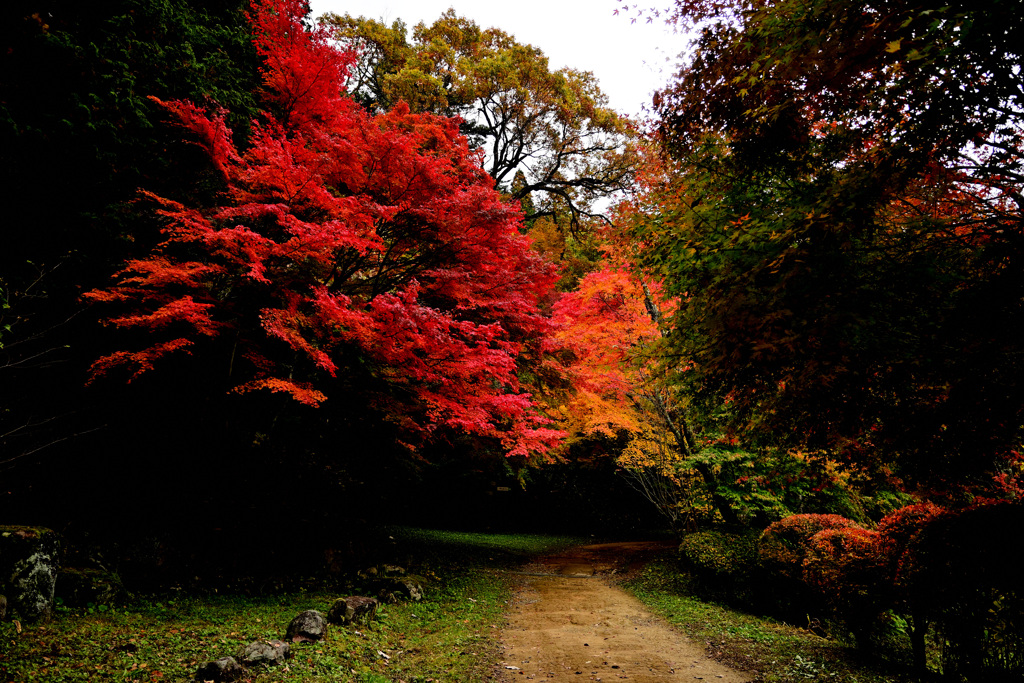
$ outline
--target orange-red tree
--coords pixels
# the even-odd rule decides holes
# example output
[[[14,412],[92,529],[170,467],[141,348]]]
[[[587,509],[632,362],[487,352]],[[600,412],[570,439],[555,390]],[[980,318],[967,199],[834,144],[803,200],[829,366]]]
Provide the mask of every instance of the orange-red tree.
[[[612,454],[628,481],[664,515],[676,531],[693,522],[696,514],[711,514],[714,505],[728,521],[735,521],[735,514],[718,490],[716,473],[690,427],[686,401],[669,376],[689,369],[685,363],[670,367],[660,361],[662,319],[674,309],[675,302],[664,297],[659,283],[642,281],[626,264],[621,251],[609,246],[608,258],[598,270],[583,277],[575,290],[563,294],[554,306],[552,348],[563,354],[572,394],[556,410],[560,428],[568,434],[567,446],[579,442],[599,442]]]
[[[106,321],[120,329],[141,331],[134,348],[113,352],[94,363],[93,375],[127,373],[129,380],[158,367],[171,354],[220,354],[231,392],[281,391],[303,404],[317,406],[330,398],[329,389],[359,388],[367,402],[394,421],[411,444],[443,428],[500,440],[508,453],[547,451],[559,438],[516,378],[521,353],[545,334],[548,324],[537,305],[557,277],[520,236],[520,211],[503,203],[453,120],[410,111],[402,105],[385,114],[371,115],[341,93],[353,55],[333,47],[324,28],[305,29],[301,0],[256,0],[251,15],[257,49],[264,60],[264,115],[253,127],[250,147],[238,150],[220,112],[209,112],[183,101],[161,103],[206,155],[223,188],[216,206],[193,206],[147,193],[165,224],[162,239],[149,255],[129,262],[111,286],[86,295],[117,310]]]

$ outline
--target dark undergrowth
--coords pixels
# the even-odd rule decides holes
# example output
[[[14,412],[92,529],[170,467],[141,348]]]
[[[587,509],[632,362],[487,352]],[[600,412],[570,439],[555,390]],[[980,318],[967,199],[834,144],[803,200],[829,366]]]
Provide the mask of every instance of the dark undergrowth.
[[[704,645],[709,656],[751,674],[755,681],[767,683],[789,683],[815,681],[842,683],[891,683],[908,680],[907,669],[902,662],[883,657],[864,655],[843,639],[820,636],[821,626],[817,624],[795,625],[747,613],[733,607],[694,598],[691,580],[670,558],[651,563],[641,572],[628,579],[623,585],[653,610],[695,641]],[[898,658],[910,653],[895,653]]]

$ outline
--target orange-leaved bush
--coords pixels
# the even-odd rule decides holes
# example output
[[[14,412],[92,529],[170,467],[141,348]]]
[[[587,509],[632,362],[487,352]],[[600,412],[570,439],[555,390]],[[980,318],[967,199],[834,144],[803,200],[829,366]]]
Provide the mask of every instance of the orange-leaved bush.
[[[882,519],[878,526],[880,541],[887,563],[886,570],[890,580],[895,585],[904,585],[908,578],[908,572],[912,571],[913,558],[910,549],[912,543],[919,533],[934,519],[946,511],[942,508],[929,502],[923,502],[897,509]]]
[[[839,515],[831,514],[798,514],[786,517],[769,525],[764,531],[759,541],[759,555],[762,565],[771,572],[793,579],[800,578],[804,559],[809,549],[811,540],[817,533],[831,529],[842,529],[861,528],[855,522]]]

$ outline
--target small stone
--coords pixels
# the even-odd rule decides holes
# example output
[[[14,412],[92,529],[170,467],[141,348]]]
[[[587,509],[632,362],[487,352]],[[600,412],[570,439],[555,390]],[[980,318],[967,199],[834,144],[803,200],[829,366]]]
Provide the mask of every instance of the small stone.
[[[240,662],[247,667],[251,667],[259,665],[272,666],[283,663],[290,654],[290,645],[280,640],[272,640],[268,641],[255,641],[246,646]]]
[[[337,599],[330,609],[327,616],[329,622],[335,624],[346,625],[354,623],[367,624],[375,617],[379,603],[377,599],[363,596],[351,596]]]
[[[314,642],[319,640],[323,637],[326,626],[326,620],[322,614],[315,610],[307,610],[297,615],[288,626],[285,639],[294,642]]]
[[[206,683],[211,681],[214,683],[225,683],[240,680],[245,674],[245,669],[232,657],[224,657],[217,660],[206,663],[198,669],[194,679],[195,683]]]

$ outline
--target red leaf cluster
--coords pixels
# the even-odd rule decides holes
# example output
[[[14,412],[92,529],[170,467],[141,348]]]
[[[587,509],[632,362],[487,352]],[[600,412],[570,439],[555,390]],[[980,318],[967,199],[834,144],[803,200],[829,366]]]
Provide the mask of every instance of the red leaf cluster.
[[[763,533],[759,543],[759,553],[762,564],[767,568],[779,574],[793,578],[799,578],[811,538],[820,532],[830,530],[860,528],[855,522],[839,515],[831,514],[796,514],[770,524]]]
[[[903,507],[894,511],[881,520],[878,527],[882,549],[887,559],[886,572],[889,580],[895,585],[904,585],[914,560],[910,548],[915,537],[937,517],[945,513],[945,509],[928,502]]]
[[[879,532],[856,527],[847,527],[821,530],[809,539],[806,556],[802,564],[803,570],[802,577],[805,582],[827,597],[833,604],[844,606],[876,594],[881,567],[886,563]]]
[[[165,355],[193,347],[199,338],[231,337],[245,363],[233,368],[233,392],[267,390],[287,393],[300,402],[316,407],[328,397],[323,383],[346,373],[355,355],[386,390],[367,399],[422,437],[442,426],[500,439],[511,454],[545,451],[559,439],[517,380],[517,362],[526,345],[537,345],[550,326],[537,307],[557,279],[553,269],[532,252],[521,234],[519,210],[504,204],[453,120],[411,112],[404,106],[374,117],[340,94],[351,55],[334,48],[321,28],[304,29],[300,0],[256,0],[251,17],[258,51],[265,58],[266,120],[254,123],[249,149],[237,150],[221,113],[210,114],[187,102],[160,102],[207,155],[224,180],[223,204],[199,208],[147,193],[166,222],[163,240],[149,256],[128,263],[113,286],[86,294],[90,300],[120,305],[125,311],[106,318],[109,323],[150,333],[151,344],[141,351],[118,351],[95,362],[94,376],[124,365],[137,377]]]

